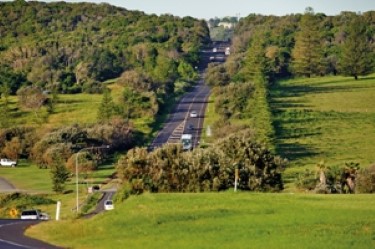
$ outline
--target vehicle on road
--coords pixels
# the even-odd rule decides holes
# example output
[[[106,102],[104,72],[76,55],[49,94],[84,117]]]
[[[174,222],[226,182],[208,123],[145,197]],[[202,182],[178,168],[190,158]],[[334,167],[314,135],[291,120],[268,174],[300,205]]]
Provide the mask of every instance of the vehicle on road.
[[[199,116],[198,115],[197,111],[194,110],[190,112],[190,116],[191,118],[195,118]]]
[[[37,210],[25,210],[21,212],[21,219],[24,220],[37,220],[41,219],[41,213]]]
[[[182,134],[181,138],[181,142],[183,147],[183,150],[191,150],[192,148],[192,134]]]
[[[114,209],[114,205],[112,200],[106,200],[104,203],[104,209],[107,210],[113,210]]]
[[[50,216],[46,213],[42,213],[44,212],[40,213],[39,218],[41,220],[49,220],[50,218]]]
[[[216,53],[217,52],[217,48],[213,48],[213,52]]]
[[[0,164],[1,166],[14,167],[17,165],[17,161],[10,160],[10,159],[3,158],[1,159],[0,160]]]
[[[194,125],[193,124],[189,124],[188,127],[189,130],[194,130]]]
[[[225,50],[225,55],[229,56],[230,54],[230,47],[227,47]]]

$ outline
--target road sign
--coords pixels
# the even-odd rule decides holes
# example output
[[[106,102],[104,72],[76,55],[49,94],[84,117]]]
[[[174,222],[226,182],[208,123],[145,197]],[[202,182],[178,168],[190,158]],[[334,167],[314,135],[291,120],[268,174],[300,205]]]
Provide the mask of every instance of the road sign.
[[[16,208],[12,208],[11,210],[10,208],[9,215],[13,218],[14,218],[18,216],[18,210]]]

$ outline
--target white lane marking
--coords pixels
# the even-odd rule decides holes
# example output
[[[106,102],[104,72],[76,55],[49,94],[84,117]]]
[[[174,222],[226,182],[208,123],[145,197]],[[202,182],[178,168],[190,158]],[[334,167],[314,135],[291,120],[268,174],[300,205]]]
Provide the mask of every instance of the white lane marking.
[[[31,247],[23,245],[13,242],[5,240],[0,239],[0,243],[1,242],[11,245],[23,248],[30,249],[39,249],[37,248]]]
[[[0,239],[0,242],[6,243],[7,244],[16,246],[28,249],[39,249],[37,248],[31,247],[16,243],[17,242],[14,242],[6,240]],[[23,223],[18,221],[19,222],[14,222],[7,224],[0,225],[0,228],[7,226],[15,225],[18,224]]]

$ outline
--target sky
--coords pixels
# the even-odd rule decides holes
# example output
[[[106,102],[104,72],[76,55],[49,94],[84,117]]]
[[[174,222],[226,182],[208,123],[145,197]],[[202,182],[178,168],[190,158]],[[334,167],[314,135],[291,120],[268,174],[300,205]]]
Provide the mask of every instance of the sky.
[[[190,16],[202,19],[207,19],[216,17],[237,16],[244,17],[253,13],[267,15],[275,15],[280,16],[295,13],[303,13],[306,7],[312,7],[315,13],[324,13],[327,15],[336,15],[343,11],[363,12],[375,10],[375,0],[87,0],[64,0],[67,2],[92,2],[99,3],[104,2],[131,10],[138,10],[143,11],[148,14],[171,14],[177,16]],[[52,0],[43,0],[46,2],[57,2]]]

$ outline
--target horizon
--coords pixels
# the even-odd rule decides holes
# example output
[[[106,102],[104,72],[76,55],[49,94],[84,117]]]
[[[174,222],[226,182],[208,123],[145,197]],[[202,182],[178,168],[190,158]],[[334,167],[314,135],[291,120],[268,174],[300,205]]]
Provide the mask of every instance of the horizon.
[[[374,11],[375,7],[374,0],[332,0],[328,1],[322,0],[300,0],[297,2],[294,0],[264,0],[260,2],[251,0],[245,2],[242,0],[233,0],[229,1],[221,0],[191,0],[186,4],[182,1],[178,2],[170,0],[103,0],[66,0],[62,2],[76,3],[82,2],[101,3],[107,3],[115,6],[124,8],[128,10],[141,11],[147,14],[154,14],[158,15],[169,14],[180,17],[189,16],[200,19],[204,19],[208,20],[216,17],[220,18],[237,16],[241,17],[245,17],[251,14],[270,15],[281,16],[293,14],[304,14],[306,7],[312,7],[315,13],[322,13],[329,16],[338,15],[343,12],[347,11],[359,13],[370,11]],[[41,2],[61,2],[58,0],[46,0]],[[2,2],[9,2],[13,0],[2,0]]]

